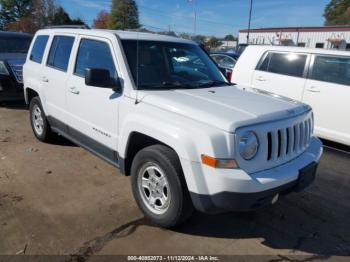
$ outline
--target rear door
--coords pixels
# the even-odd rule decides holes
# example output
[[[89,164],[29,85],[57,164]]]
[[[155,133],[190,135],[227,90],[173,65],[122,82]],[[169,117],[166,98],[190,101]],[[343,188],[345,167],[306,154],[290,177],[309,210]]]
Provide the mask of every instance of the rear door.
[[[74,35],[66,35],[55,35],[52,40],[49,53],[47,58],[46,65],[43,69],[41,80],[45,86],[44,91],[46,100],[47,112],[49,116],[61,121],[64,122],[67,116],[66,97],[66,84],[68,80],[68,72],[70,65],[70,58],[75,39]]]
[[[309,79],[307,80],[303,99],[302,101],[312,106],[314,112],[315,124],[315,131],[317,135],[327,139],[350,145],[350,123],[349,119],[350,105],[350,57],[325,55],[314,55],[309,75]]]
[[[301,101],[306,80],[306,66],[310,55],[290,52],[272,52],[265,53],[263,57],[253,73],[252,83],[252,87]]]

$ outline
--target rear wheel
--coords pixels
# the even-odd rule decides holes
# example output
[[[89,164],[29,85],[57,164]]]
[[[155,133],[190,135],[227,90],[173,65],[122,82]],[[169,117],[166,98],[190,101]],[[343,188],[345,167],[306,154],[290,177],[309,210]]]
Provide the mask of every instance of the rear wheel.
[[[53,136],[50,126],[48,122],[45,114],[42,107],[41,102],[39,97],[34,97],[30,102],[30,120],[33,132],[37,139],[41,140],[39,141],[47,142],[51,140]]]
[[[131,169],[131,174],[132,186],[135,199],[140,208],[149,219],[155,223],[163,227],[173,227],[182,223],[192,214],[193,208],[189,193],[184,178],[181,166],[177,154],[171,149],[162,145],[155,145],[143,149],[137,153],[133,161]]]

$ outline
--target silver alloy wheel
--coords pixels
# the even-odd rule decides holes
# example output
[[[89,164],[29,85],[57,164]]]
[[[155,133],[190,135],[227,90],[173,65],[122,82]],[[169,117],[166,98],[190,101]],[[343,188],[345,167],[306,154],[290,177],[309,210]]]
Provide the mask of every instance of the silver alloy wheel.
[[[143,202],[150,211],[155,214],[160,215],[165,213],[168,209],[170,205],[171,198],[171,194],[169,185],[168,180],[164,172],[159,166],[154,163],[149,162],[145,163],[139,171],[137,180],[138,188],[140,194]]]
[[[36,104],[33,106],[32,113],[32,118],[33,126],[35,131],[39,136],[43,134],[44,128],[44,120],[43,120],[41,108]]]

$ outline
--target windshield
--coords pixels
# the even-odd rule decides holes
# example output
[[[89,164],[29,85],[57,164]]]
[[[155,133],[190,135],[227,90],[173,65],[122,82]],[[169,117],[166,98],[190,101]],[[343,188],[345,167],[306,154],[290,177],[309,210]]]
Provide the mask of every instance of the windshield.
[[[228,85],[227,81],[223,76],[215,64],[203,50],[196,45],[183,43],[169,42],[137,40],[122,40],[122,44],[125,52],[132,75],[138,89],[161,89],[199,88],[210,87],[220,85]]]
[[[0,37],[0,53],[27,53],[31,42],[31,38],[30,37],[26,38],[24,37],[16,38],[10,37],[12,38],[4,37]]]

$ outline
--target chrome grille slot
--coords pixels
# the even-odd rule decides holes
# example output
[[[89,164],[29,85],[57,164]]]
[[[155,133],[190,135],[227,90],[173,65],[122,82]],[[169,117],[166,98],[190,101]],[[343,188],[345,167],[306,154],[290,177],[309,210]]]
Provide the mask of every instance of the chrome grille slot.
[[[277,157],[278,159],[281,155],[281,147],[282,147],[281,143],[282,139],[281,134],[281,130],[278,130],[277,134],[278,142]]]
[[[298,149],[299,151],[302,150],[303,146],[304,134],[304,126],[302,121],[299,125],[300,132],[299,135],[299,147]]]
[[[271,160],[272,156],[272,136],[271,132],[268,132],[267,137],[268,147],[267,160]]]
[[[294,142],[294,152],[298,151],[298,147],[300,142],[299,138],[300,140],[300,130],[298,126],[299,125],[294,125],[294,133],[295,137]]]

